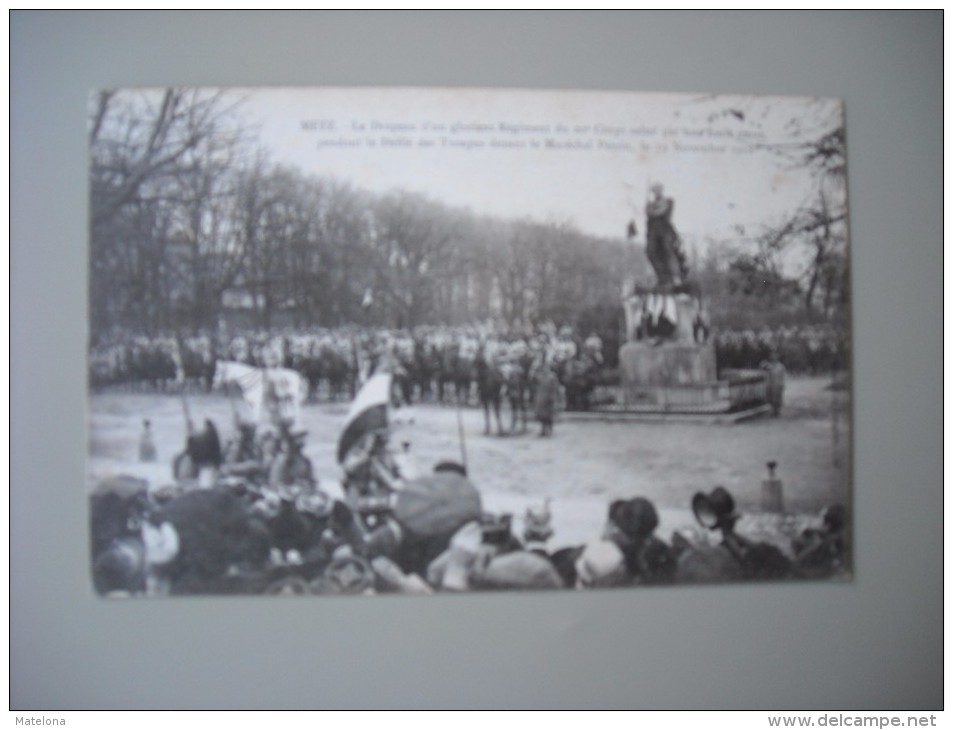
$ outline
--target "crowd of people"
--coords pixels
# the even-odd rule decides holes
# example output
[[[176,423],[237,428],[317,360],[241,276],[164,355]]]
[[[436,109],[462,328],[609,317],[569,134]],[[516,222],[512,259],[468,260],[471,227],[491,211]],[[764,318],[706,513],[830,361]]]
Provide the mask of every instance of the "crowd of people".
[[[775,352],[788,373],[810,375],[828,375],[832,372],[845,370],[849,364],[849,339],[847,333],[830,326],[807,326],[798,328],[789,327],[715,331],[713,338],[719,369],[748,369],[757,368]]]
[[[838,577],[849,570],[847,517],[843,506],[831,505],[786,544],[756,539],[736,531],[740,516],[731,493],[723,487],[695,494],[690,505],[698,526],[673,533],[668,541],[658,534],[659,517],[654,503],[641,496],[608,502],[602,531],[580,545],[560,545],[552,527],[552,512],[561,506],[548,501],[528,508],[518,527],[514,515],[485,512],[479,492],[460,463],[442,461],[428,474],[414,474],[403,466],[400,450],[392,451],[387,428],[372,428],[351,444],[341,460],[344,477],[337,493],[324,487],[310,469],[276,470],[273,466],[284,452],[280,443],[269,456],[264,446],[242,432],[221,446],[215,428],[188,435],[186,446],[192,469],[178,472],[176,481],[158,487],[128,476],[104,480],[90,496],[92,573],[95,587],[101,595],[431,593],[480,590],[601,588],[661,584]]]
[[[233,437],[221,441],[217,425],[207,419],[200,431],[189,422],[183,451],[174,458],[170,483],[159,487],[126,476],[103,481],[91,496],[93,578],[97,592],[106,595],[153,595],[195,593],[426,593],[491,589],[556,589],[839,576],[848,570],[847,513],[835,504],[784,545],[747,537],[735,530],[740,517],[731,494],[722,487],[696,494],[690,506],[697,523],[695,530],[674,532],[668,540],[657,534],[659,519],[654,503],[640,496],[608,502],[603,530],[582,545],[559,544],[552,528],[551,502],[527,510],[521,518],[484,511],[479,492],[460,463],[443,462],[421,476],[392,448],[386,423],[365,425],[362,433],[339,444],[338,458],[344,476],[339,494],[324,488],[303,451],[303,433],[277,409],[265,409],[274,423],[258,424],[236,419]],[[425,400],[469,403],[473,393],[485,401],[489,370],[498,366],[500,373],[526,373],[533,388],[541,435],[551,435],[556,391],[570,381],[579,362],[591,373],[603,367],[602,342],[593,335],[580,342],[569,328],[550,328],[529,336],[476,328],[433,327],[410,332],[352,329],[280,334],[241,334],[215,343],[210,337],[137,339],[95,347],[91,357],[94,383],[138,390],[209,389],[221,359],[266,373],[285,370],[306,383],[306,397],[360,401],[357,389],[375,373],[387,374],[386,406]],[[778,367],[791,333],[723,333],[720,348],[735,348],[752,362],[761,357]],[[144,462],[156,457],[149,423],[144,421],[140,457]]]
[[[531,333],[500,331],[489,326],[453,327],[421,327],[411,331],[351,327],[274,333],[244,332],[233,336],[151,337],[115,337],[91,347],[89,359],[89,383],[94,390],[109,388],[153,392],[211,389],[216,363],[223,359],[258,367],[279,365],[299,372],[307,383],[309,400],[351,400],[359,385],[383,358],[394,373],[401,397],[407,402],[479,403],[477,365],[479,358],[490,364],[518,363],[525,381],[531,385],[545,363],[552,369],[564,390],[569,410],[586,410],[592,388],[613,383],[614,371],[608,366],[612,359],[599,336],[549,324]],[[774,356],[789,374],[819,375],[846,369],[849,363],[849,342],[846,334],[830,326],[749,330],[718,330],[712,336],[719,370],[759,369]]]
[[[202,335],[186,338],[164,337],[119,339],[92,347],[90,355],[90,384],[93,389],[111,388],[149,392],[210,390],[218,361],[238,362],[255,367],[283,367],[300,373],[307,385],[307,400],[350,400],[368,374],[383,366],[394,375],[396,391],[403,403],[430,402],[478,405],[481,400],[481,379],[484,375],[504,377],[512,382],[518,377],[523,397],[532,402],[535,383],[551,370],[565,391],[570,407],[584,405],[585,395],[593,388],[604,361],[602,340],[593,333],[580,340],[570,328],[543,327],[529,335],[496,331],[488,326],[467,327],[425,327],[410,331],[356,328],[328,329],[305,332],[245,333],[219,338]]]

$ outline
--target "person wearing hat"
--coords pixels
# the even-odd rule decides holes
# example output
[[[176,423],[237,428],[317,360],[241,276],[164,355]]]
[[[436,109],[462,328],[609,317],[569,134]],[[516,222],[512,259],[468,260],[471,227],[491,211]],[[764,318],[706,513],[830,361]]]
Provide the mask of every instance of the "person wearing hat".
[[[642,497],[637,497],[630,500],[616,500],[610,505],[603,538],[616,544],[622,551],[628,571],[642,584],[666,583],[674,581],[676,566],[675,555],[667,544],[653,534],[659,522],[656,510],[652,502]]]
[[[557,373],[561,375],[568,363],[577,357],[579,351],[575,341],[572,326],[565,325],[559,330],[557,338],[552,342],[552,360],[556,367]]]
[[[603,344],[602,339],[593,331],[585,341],[584,346],[586,353],[596,365],[601,367],[604,363],[603,352]]]
[[[718,547],[729,554],[740,570],[741,576],[747,580],[776,580],[792,577],[792,563],[776,546],[766,542],[754,542],[735,533],[735,525],[739,518],[732,495],[720,484],[707,494],[699,492],[694,495],[692,501],[692,510],[700,525],[712,531],[721,531],[722,541]],[[732,579],[738,577],[733,571],[721,579]]]

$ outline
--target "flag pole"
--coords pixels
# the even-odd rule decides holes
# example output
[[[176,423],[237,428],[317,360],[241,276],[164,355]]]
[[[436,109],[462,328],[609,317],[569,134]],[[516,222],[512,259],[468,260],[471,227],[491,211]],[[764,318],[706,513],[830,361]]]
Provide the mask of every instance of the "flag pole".
[[[231,410],[235,427],[238,428],[240,424],[239,412],[234,400],[235,393],[233,388],[229,387],[229,384],[225,384],[225,389],[227,397]]]
[[[468,473],[467,455],[466,448],[462,417],[462,411],[458,400],[456,405],[456,409],[458,429],[458,437],[461,451],[462,463],[464,471]]]
[[[188,403],[184,393],[180,393],[180,398],[186,422],[187,430],[187,434],[190,436],[194,434],[194,427]]]

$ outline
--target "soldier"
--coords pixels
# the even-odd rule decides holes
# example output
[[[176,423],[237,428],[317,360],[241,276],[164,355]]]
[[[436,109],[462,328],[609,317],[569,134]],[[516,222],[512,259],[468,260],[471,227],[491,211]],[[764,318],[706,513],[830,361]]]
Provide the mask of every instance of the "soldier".
[[[554,371],[548,364],[544,362],[535,389],[535,406],[536,416],[541,425],[540,437],[553,436],[553,424],[559,389],[559,384]]]
[[[567,325],[562,327],[559,331],[558,337],[553,344],[554,355],[558,363],[563,363],[576,357],[578,350],[575,342],[573,339],[573,331],[571,327]]]
[[[140,439],[139,450],[139,457],[141,462],[148,463],[155,462],[157,458],[157,453],[152,433],[150,420],[147,419],[143,421],[143,431]]]
[[[604,363],[603,352],[603,343],[601,339],[594,331],[585,341],[584,346],[586,353],[597,366],[602,366]]]

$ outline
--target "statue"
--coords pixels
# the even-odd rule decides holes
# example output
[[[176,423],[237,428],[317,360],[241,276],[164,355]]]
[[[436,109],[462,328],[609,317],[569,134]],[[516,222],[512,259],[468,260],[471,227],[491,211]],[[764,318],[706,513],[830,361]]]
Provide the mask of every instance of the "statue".
[[[626,320],[626,340],[631,341],[646,340],[655,346],[665,343],[699,344],[707,341],[708,329],[707,318],[698,284],[689,280],[687,263],[678,234],[671,221],[674,205],[673,199],[664,196],[663,186],[657,183],[650,186],[650,197],[646,204],[646,252],[655,273],[656,283],[652,288],[627,285],[623,295],[623,303]],[[628,227],[628,238],[636,236],[636,227],[633,220]]]
[[[732,379],[719,379],[714,343],[710,341],[710,319],[698,282],[689,279],[688,266],[679,235],[672,223],[674,200],[664,196],[662,184],[651,185],[646,207],[646,253],[656,277],[654,285],[639,284],[634,277],[623,282],[622,293],[625,334],[618,355],[620,383],[622,387],[622,411],[651,414],[686,413],[706,415],[737,413],[755,414],[768,403],[754,394],[757,389],[748,387],[767,376],[748,373]],[[634,219],[627,225],[627,235],[630,240],[638,235]],[[730,388],[735,382],[744,387]]]
[[[680,286],[686,282],[688,272],[685,258],[678,235],[671,221],[674,204],[673,198],[663,197],[663,185],[656,183],[650,187],[651,196],[646,205],[647,234],[646,251],[650,262],[655,272],[659,288],[666,289]]]

